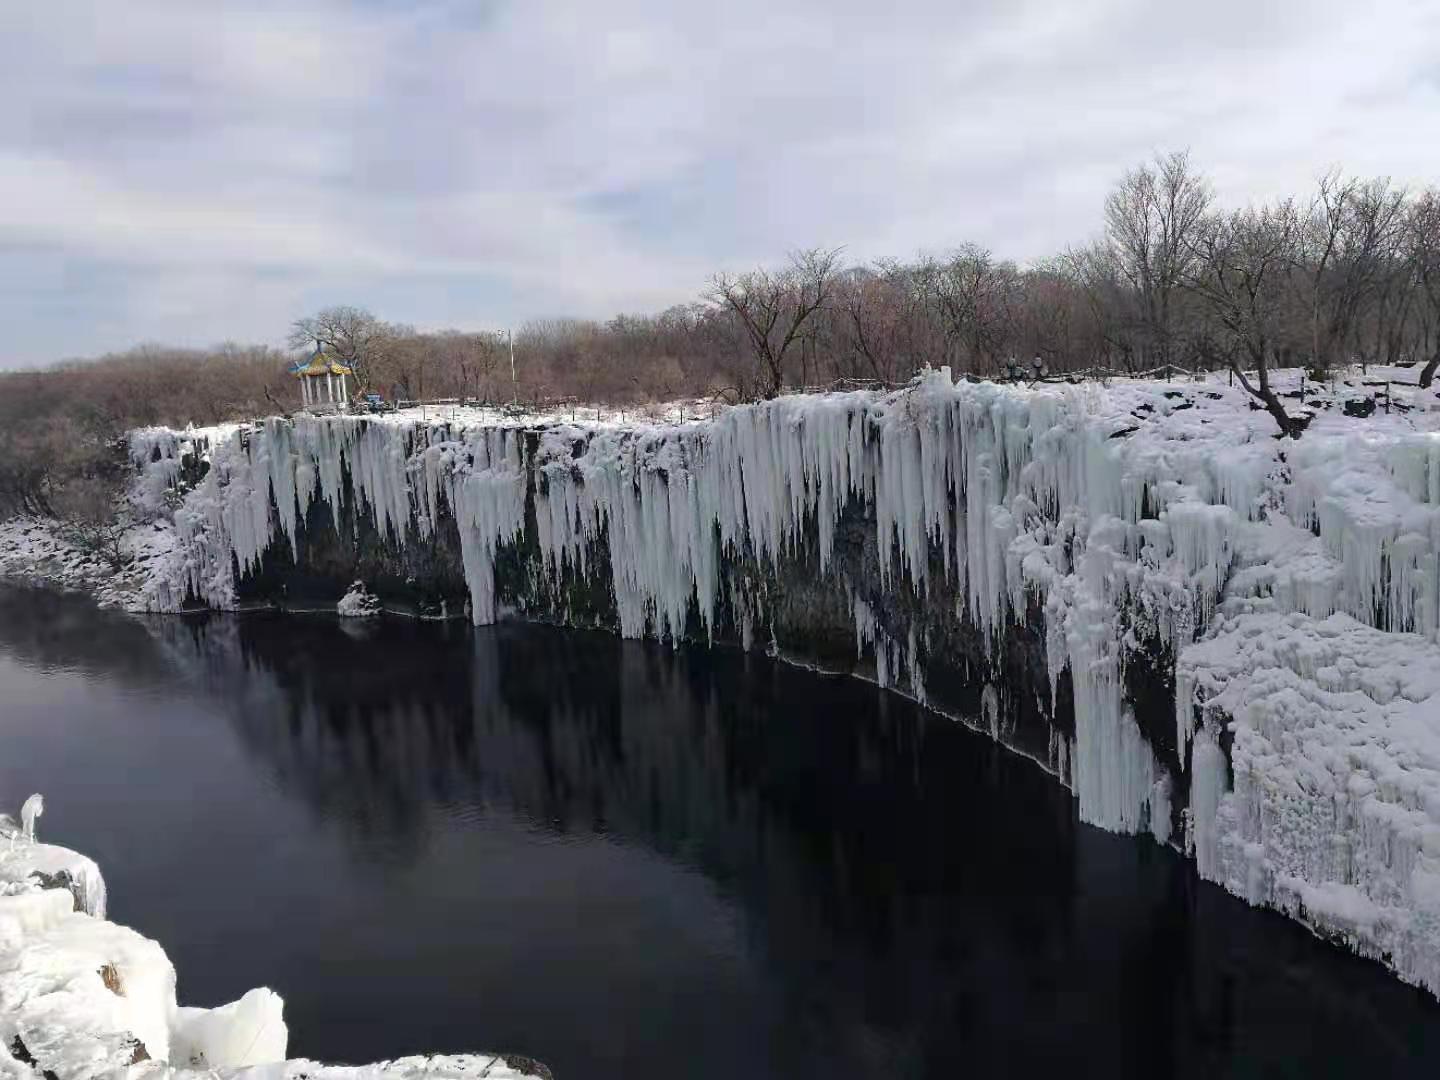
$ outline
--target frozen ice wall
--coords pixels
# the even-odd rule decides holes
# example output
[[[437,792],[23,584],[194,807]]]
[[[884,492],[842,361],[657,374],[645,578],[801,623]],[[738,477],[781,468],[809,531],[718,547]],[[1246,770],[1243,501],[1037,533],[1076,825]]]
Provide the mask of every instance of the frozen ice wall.
[[[177,541],[153,573],[149,595],[152,610],[173,612],[190,599],[221,610],[235,605],[235,577],[258,570],[263,553],[277,539],[297,549],[301,525],[314,500],[325,500],[335,512],[348,503],[372,517],[379,532],[396,545],[427,536],[443,510],[458,523],[476,623],[494,621],[493,558],[497,544],[515,539],[523,526],[525,488],[520,429],[483,426],[452,434],[445,425],[383,424],[348,416],[321,418],[306,415],[289,420],[277,418],[210,436],[182,436],[157,428],[132,433],[132,456],[141,470],[136,493],[147,494],[180,474],[178,462],[189,455],[204,455],[209,468],[172,513]]]
[[[745,644],[770,642],[766,594],[726,568],[808,558],[853,611],[856,646],[872,655],[878,680],[923,700],[932,641],[883,617],[889,594],[959,596],[955,613],[995,648],[1010,622],[1042,611],[1050,704],[1065,671],[1073,684],[1074,719],[1051,732],[1049,766],[1074,789],[1084,822],[1170,841],[1176,808],[1202,874],[1255,901],[1274,904],[1391,961],[1404,976],[1440,992],[1440,744],[1440,688],[1413,674],[1440,660],[1440,418],[1417,391],[1406,409],[1361,420],[1340,415],[1345,385],[1315,390],[1316,417],[1300,442],[1276,440],[1270,419],[1224,382],[1021,387],[953,382],[945,371],[927,374],[902,393],[798,396],[724,410],[710,421],[679,425],[601,425],[480,413],[277,419],[212,436],[138,431],[133,448],[144,492],[166,489],[186,452],[208,454],[209,471],[173,511],[177,542],[153,577],[152,606],[169,610],[190,597],[224,608],[271,543],[301,544],[305,514],[316,499],[364,513],[395,546],[456,528],[475,623],[496,618],[496,552],[522,542],[558,588],[565,574],[608,577],[621,634],[678,639],[690,625],[712,634],[726,611]],[[1161,718],[1135,715],[1125,696],[1127,668],[1139,652],[1177,657],[1173,752],[1158,753],[1144,733]],[[879,583],[851,580],[834,559],[836,532],[849,507],[875,528]],[[1393,667],[1397,648],[1408,658],[1392,676],[1366,681],[1346,665]],[[1000,708],[994,666],[984,677],[997,732]],[[1352,856],[1321,858],[1320,847],[1335,834]],[[1311,785],[1320,755],[1325,784]]]

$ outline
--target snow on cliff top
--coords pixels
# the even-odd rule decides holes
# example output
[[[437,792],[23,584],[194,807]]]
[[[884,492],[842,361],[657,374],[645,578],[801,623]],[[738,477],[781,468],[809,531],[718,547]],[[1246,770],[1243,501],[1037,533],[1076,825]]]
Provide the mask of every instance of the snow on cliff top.
[[[1046,398],[1136,442],[1198,443],[1229,458],[1229,447],[1274,444],[1275,422],[1223,371],[1196,378],[1177,378],[1174,382],[1118,377],[1107,381],[956,384],[986,387],[1022,403]],[[1310,380],[1302,369],[1282,369],[1271,373],[1272,385],[1292,415],[1314,415],[1305,437],[1296,444],[1355,438],[1370,444],[1412,434],[1440,433],[1440,386],[1424,391],[1415,386],[1418,368],[1373,365],[1365,371],[1353,367],[1327,381]],[[701,427],[736,407],[696,399],[628,408],[592,404],[533,410],[527,408],[451,405],[416,406],[377,414],[359,413],[315,417],[322,422],[352,424],[356,422],[415,430],[445,428],[456,433],[483,428],[532,429],[572,428],[578,431],[651,435],[669,430]],[[799,413],[837,401],[872,402],[882,410],[903,402],[909,391],[884,392],[855,390],[789,396],[785,399]],[[132,433],[138,444],[151,446],[156,440],[201,439],[214,446],[250,425],[228,423],[187,429],[141,428]],[[1345,415],[1345,403],[1373,401],[1375,411],[1362,419]]]

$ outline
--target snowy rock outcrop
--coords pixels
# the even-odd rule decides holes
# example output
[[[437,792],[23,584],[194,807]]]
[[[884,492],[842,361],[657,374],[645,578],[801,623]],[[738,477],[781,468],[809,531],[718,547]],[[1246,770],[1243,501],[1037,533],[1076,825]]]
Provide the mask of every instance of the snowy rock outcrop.
[[[75,909],[103,919],[106,913],[106,890],[104,880],[96,864],[86,857],[62,847],[29,841],[5,820],[0,820],[0,890],[20,891],[27,885],[65,890],[72,896]]]
[[[336,611],[340,616],[350,618],[366,618],[380,615],[384,608],[379,598],[369,591],[363,581],[356,581],[336,605]]]
[[[246,1075],[240,1071],[263,1065],[267,1077],[337,1080],[527,1078],[549,1077],[543,1068],[525,1060],[491,1056],[417,1057],[365,1066],[327,1066],[300,1059],[286,1060],[288,1036],[279,995],[267,989],[253,990],[234,1003],[213,1009],[181,1008],[176,1003],[176,972],[159,944],[103,918],[104,886],[94,862],[66,849],[20,840],[10,848],[8,836],[0,839],[0,1076],[78,1080],[105,1078],[184,1080]]]
[[[1385,410],[1363,419],[1341,415],[1362,384],[1304,385],[1302,372],[1277,373],[1275,382],[1314,418],[1299,442],[1276,440],[1271,420],[1225,381],[1024,387],[953,382],[946,371],[927,374],[906,392],[793,397],[725,410],[711,420],[675,425],[578,424],[456,409],[439,416],[292,417],[219,432],[136,431],[137,501],[170,507],[174,536],[152,562],[145,602],[155,611],[196,603],[225,609],[289,580],[335,579],[337,597],[358,575],[348,552],[379,546],[405,561],[453,550],[471,620],[487,624],[507,607],[610,625],[625,635],[729,640],[786,654],[788,626],[824,618],[824,650],[848,654],[850,668],[972,722],[1036,759],[1074,790],[1083,821],[1185,846],[1204,876],[1257,903],[1271,904],[1390,963],[1402,977],[1440,993],[1440,689],[1423,674],[1440,666],[1440,423],[1433,395],[1404,387],[1410,371],[1371,372],[1394,387]]]

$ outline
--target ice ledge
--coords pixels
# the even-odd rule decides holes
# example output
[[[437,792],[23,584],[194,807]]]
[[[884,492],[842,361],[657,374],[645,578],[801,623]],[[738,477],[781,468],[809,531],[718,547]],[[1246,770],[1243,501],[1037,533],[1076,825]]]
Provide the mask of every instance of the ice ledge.
[[[288,1037],[281,998],[269,989],[252,990],[236,1002],[213,1009],[181,1008],[177,1003],[175,970],[159,944],[104,919],[104,881],[94,861],[62,847],[28,841],[0,822],[0,1080],[110,1080],[212,1080],[216,1077],[245,1077],[257,1080],[419,1080],[552,1080],[544,1065],[513,1055],[416,1056],[361,1066],[333,1066],[286,1057]]]
[[[104,919],[106,911],[106,892],[104,880],[97,865],[89,858],[59,846],[29,842],[17,834],[8,820],[0,819],[0,893],[24,891],[24,886],[46,889],[63,889],[72,894],[74,909]]]
[[[1419,635],[1381,632],[1341,613],[1320,619],[1297,613],[1247,612],[1223,619],[1206,638],[1184,650],[1177,666],[1177,708],[1182,738],[1197,703],[1205,726],[1196,732],[1193,790],[1214,792],[1210,800],[1191,799],[1197,864],[1202,875],[1252,903],[1276,907],[1324,936],[1383,962],[1404,980],[1440,995],[1440,645]],[[1232,735],[1233,788],[1227,790],[1224,758],[1208,750],[1224,728]]]

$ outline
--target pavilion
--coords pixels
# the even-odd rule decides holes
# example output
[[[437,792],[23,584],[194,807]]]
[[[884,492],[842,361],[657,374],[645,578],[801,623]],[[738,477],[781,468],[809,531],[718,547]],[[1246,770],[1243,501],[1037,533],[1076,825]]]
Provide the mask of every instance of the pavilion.
[[[303,407],[312,411],[338,411],[344,408],[348,400],[347,378],[354,375],[353,369],[341,361],[317,342],[314,352],[307,358],[297,363],[291,370],[301,383]]]

